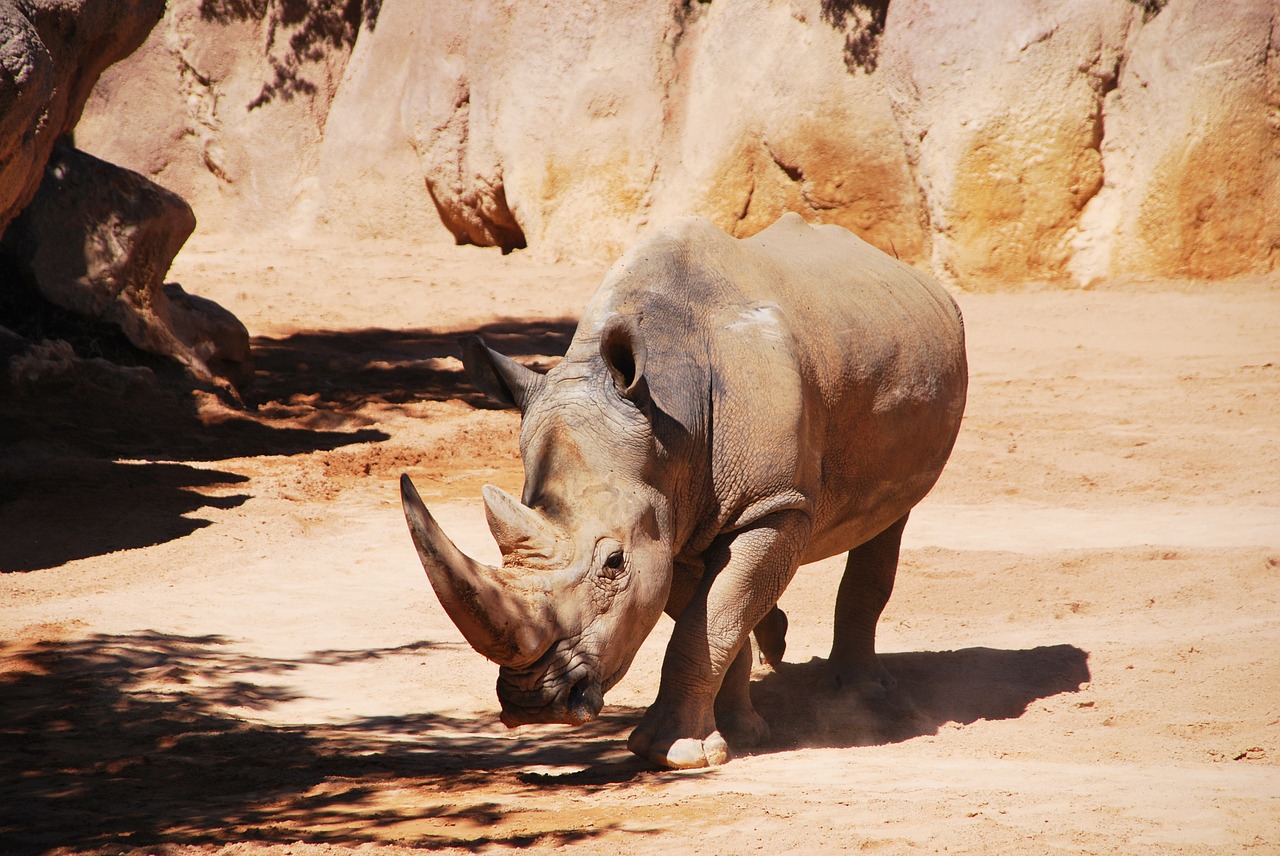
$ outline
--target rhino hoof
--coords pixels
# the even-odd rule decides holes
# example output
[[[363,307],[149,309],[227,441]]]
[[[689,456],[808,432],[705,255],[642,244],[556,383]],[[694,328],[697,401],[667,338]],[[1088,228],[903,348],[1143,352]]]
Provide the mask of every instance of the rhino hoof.
[[[682,738],[676,740],[664,749],[641,746],[634,731],[630,743],[631,750],[657,766],[673,769],[695,769],[726,764],[729,756],[727,743],[718,731],[714,731],[704,739]]]
[[[769,726],[761,716],[753,709],[726,711],[717,708],[716,717],[718,729],[735,748],[747,748],[757,746],[767,740],[770,734]]]
[[[667,766],[674,769],[691,769],[722,765],[728,761],[728,744],[717,730],[703,740],[691,738],[683,738],[674,742],[661,760]]]

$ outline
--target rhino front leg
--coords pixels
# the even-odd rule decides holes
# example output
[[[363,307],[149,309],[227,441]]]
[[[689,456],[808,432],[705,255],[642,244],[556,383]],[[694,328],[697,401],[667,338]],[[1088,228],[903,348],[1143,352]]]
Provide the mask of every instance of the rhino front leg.
[[[751,702],[749,686],[752,665],[749,645],[744,642],[722,681],[714,702],[714,715],[716,728],[734,747],[756,745],[768,735],[768,726],[755,710]],[[700,558],[694,561],[677,561],[666,613],[674,619],[678,619],[697,592],[705,572],[705,562]],[[763,627],[770,649],[780,655],[785,645],[786,617],[775,605],[756,627],[754,632],[759,642]],[[761,649],[767,644],[761,641]]]
[[[896,681],[881,664],[875,650],[875,637],[877,622],[893,590],[899,558],[901,539],[907,519],[905,515],[880,534],[850,552],[836,600],[833,643],[829,661],[832,681],[837,688],[855,691],[868,699],[881,698],[896,686]]]
[[[721,709],[734,720],[733,729],[759,732],[764,724],[750,707],[748,688],[751,655],[742,651],[749,633],[773,607],[793,575],[812,523],[802,511],[788,510],[772,514],[750,527],[723,537],[706,553],[706,571],[678,618],[665,656],[658,695],[629,739],[631,751],[658,765],[679,768],[703,767],[724,763],[728,758],[728,745],[716,725],[717,697],[726,679],[732,680]],[[747,726],[752,716],[759,722]]]

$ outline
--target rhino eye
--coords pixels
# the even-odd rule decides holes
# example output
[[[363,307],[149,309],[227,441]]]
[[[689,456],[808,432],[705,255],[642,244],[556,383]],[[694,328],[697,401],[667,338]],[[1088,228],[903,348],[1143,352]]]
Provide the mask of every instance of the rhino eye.
[[[605,575],[611,578],[615,578],[622,568],[624,556],[621,550],[616,550],[608,555],[603,564],[603,570]]]

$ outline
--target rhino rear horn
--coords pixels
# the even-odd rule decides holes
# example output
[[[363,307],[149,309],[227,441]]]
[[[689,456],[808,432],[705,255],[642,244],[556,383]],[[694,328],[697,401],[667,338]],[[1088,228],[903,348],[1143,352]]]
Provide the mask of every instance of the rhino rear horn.
[[[541,387],[544,381],[544,376],[489,348],[478,334],[461,338],[464,370],[474,385],[491,400],[506,407],[515,406],[523,412],[529,402]]]
[[[555,569],[567,564],[565,544],[542,514],[523,504],[505,491],[493,485],[483,485],[482,491],[489,527],[505,558],[514,553],[520,555],[525,565],[535,562],[549,569]]]
[[[426,508],[408,475],[404,473],[401,477],[402,504],[414,544],[432,587],[446,612],[471,646],[485,657],[501,665],[518,666],[532,662],[545,652],[550,625],[545,594],[527,585],[518,585],[506,569],[487,566],[464,555],[446,535]]]

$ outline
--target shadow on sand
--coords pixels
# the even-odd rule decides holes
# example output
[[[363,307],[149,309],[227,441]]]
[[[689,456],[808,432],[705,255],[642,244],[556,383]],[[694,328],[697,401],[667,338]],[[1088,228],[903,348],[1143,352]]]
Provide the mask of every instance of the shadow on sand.
[[[210,521],[193,515],[203,508],[233,508],[250,499],[246,476],[187,464],[250,457],[298,455],[389,439],[375,421],[377,413],[424,401],[461,400],[478,407],[486,406],[483,397],[470,386],[457,360],[459,334],[417,330],[304,331],[281,339],[258,337],[253,344],[258,376],[243,411],[201,409],[181,387],[165,383],[145,394],[86,386],[41,390],[39,394],[13,394],[0,387],[0,573],[39,570],[110,552],[164,543],[209,525]],[[475,329],[492,345],[535,366],[547,366],[566,350],[575,322],[498,322]]]
[[[898,681],[897,688],[884,699],[869,702],[831,688],[827,675],[827,660],[816,658],[804,664],[783,663],[779,670],[752,684],[752,697],[760,714],[770,723],[772,735],[763,752],[808,747],[840,748],[888,744],[937,733],[943,724],[1019,718],[1035,700],[1063,693],[1072,693],[1091,680],[1087,653],[1069,644],[1022,650],[975,648],[944,652],[918,652],[880,655],[882,663]]]
[[[578,732],[558,729],[529,740],[511,740],[495,717],[462,720],[434,714],[361,718],[335,726],[270,727],[242,717],[300,697],[291,686],[270,686],[271,679],[311,664],[344,664],[406,656],[420,660],[438,646],[427,641],[385,650],[318,652],[300,660],[275,660],[242,655],[222,636],[188,637],[153,633],[42,643],[23,649],[0,650],[7,666],[0,681],[0,851],[8,854],[39,854],[61,847],[148,847],[165,844],[282,843],[297,841],[354,844],[401,836],[396,827],[416,823],[411,843],[418,847],[477,846],[498,841],[487,832],[501,813],[490,800],[466,795],[482,786],[523,787],[516,775],[527,767],[593,768],[599,782],[645,775],[641,766],[626,755],[623,738],[637,711],[614,712]],[[597,831],[568,829],[539,837],[553,844],[589,837]],[[387,795],[412,787],[414,798],[396,802]],[[453,830],[449,835],[422,832],[426,829]]]
[[[253,713],[301,697],[299,689],[279,682],[303,666],[335,666],[410,656],[418,661],[451,644],[422,641],[390,649],[316,652],[297,661],[246,656],[224,637],[144,633],[0,648],[5,668],[0,680],[0,853],[40,854],[62,847],[87,848],[301,841],[345,845],[391,840],[422,848],[549,845],[584,839],[617,829],[606,824],[520,833],[502,825],[513,795],[565,788],[585,796],[606,788],[659,785],[680,774],[650,770],[626,752],[625,738],[642,711],[610,705],[599,720],[577,729],[541,725],[510,733],[491,715],[461,718],[435,714],[366,717],[331,726],[274,726],[250,720]],[[982,649],[887,656],[900,681],[899,699],[880,710],[838,700],[820,689],[822,661],[787,666],[753,686],[761,711],[774,727],[773,752],[800,746],[851,747],[898,741],[936,732],[943,722],[1017,717],[1035,699],[1074,690],[1089,677],[1084,651],[1064,645],[1023,651]]]
[[[469,331],[444,333],[423,329],[394,330],[306,331],[279,338],[258,337],[252,342],[259,376],[250,398],[262,409],[274,404],[303,401],[309,406],[336,414],[351,413],[371,403],[396,406],[417,401],[461,400],[477,407],[492,406],[468,381],[458,361],[448,359],[461,356],[460,338],[471,333],[481,335],[489,346],[539,370],[545,370],[567,350],[577,321],[563,319],[543,322],[499,321]]]

